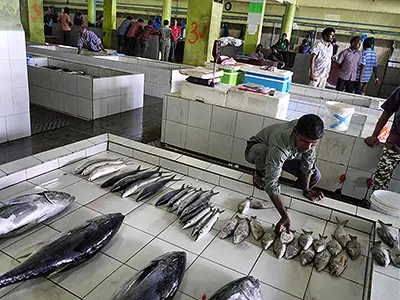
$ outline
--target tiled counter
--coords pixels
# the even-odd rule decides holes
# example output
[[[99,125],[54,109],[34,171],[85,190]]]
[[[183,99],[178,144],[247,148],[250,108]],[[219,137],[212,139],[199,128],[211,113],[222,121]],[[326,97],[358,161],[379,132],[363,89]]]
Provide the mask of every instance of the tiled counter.
[[[42,57],[38,66],[34,65],[28,66],[28,72],[30,95],[30,101],[35,104],[66,113],[70,115],[89,120],[95,119],[138,108],[143,107],[144,93],[144,74],[123,72],[94,66],[81,63],[72,63],[62,60],[43,58],[47,61],[45,63]],[[82,71],[88,75],[75,75],[60,71],[46,68],[43,66],[51,66],[66,69],[73,71]],[[33,64],[40,60],[34,59]]]
[[[245,162],[244,153],[247,140],[261,129],[270,125],[288,121],[253,113],[181,98],[178,93],[165,95],[164,99],[161,141],[168,145],[220,159],[228,163],[249,167],[255,167]],[[333,191],[341,189],[343,194],[358,199],[369,198],[371,190],[367,184],[367,180],[373,177],[383,146],[379,145],[372,149],[365,144],[363,135],[354,135],[327,130],[325,135],[317,149],[317,165],[323,175],[318,187]],[[400,166],[395,171],[389,186],[391,190],[400,192]],[[373,130],[373,125],[367,124],[366,118],[354,118],[354,122],[361,122],[357,126],[372,128],[367,130]],[[345,173],[347,179],[342,183],[339,177]],[[309,110],[301,113],[298,117],[307,113],[313,113]],[[358,133],[368,134],[369,133],[360,129]],[[282,176],[292,179],[288,173]]]
[[[361,247],[361,255],[357,260],[348,262],[348,267],[339,278],[331,277],[328,272],[317,273],[312,266],[301,266],[297,260],[277,260],[271,250],[263,252],[259,243],[251,238],[239,245],[233,245],[229,239],[221,240],[217,237],[223,223],[235,215],[238,203],[248,196],[266,200],[266,194],[257,190],[249,183],[251,176],[197,159],[109,134],[100,136],[68,145],[0,166],[0,176],[1,202],[19,195],[51,189],[56,189],[71,193],[76,197],[75,203],[59,216],[15,239],[2,241],[0,245],[0,263],[5,271],[12,267],[13,258],[40,240],[47,239],[85,220],[103,214],[120,211],[126,216],[123,226],[111,242],[113,246],[104,248],[95,258],[70,272],[55,275],[52,279],[37,279],[44,288],[39,290],[33,280],[10,286],[6,291],[5,299],[16,299],[23,294],[29,300],[31,294],[44,299],[51,297],[85,299],[110,298],[117,287],[116,283],[125,280],[155,257],[165,252],[175,250],[186,251],[188,256],[187,270],[177,296],[190,300],[199,299],[205,294],[209,296],[226,283],[236,278],[251,275],[259,279],[264,295],[270,295],[278,299],[371,300],[397,300],[400,287],[400,274],[393,265],[382,268],[372,261],[369,249],[371,240],[376,240],[376,223],[379,219],[400,229],[400,220],[327,198],[319,202],[312,203],[304,199],[299,191],[286,186],[282,188],[285,205],[292,220],[292,229],[313,230],[316,237],[319,232],[329,236],[335,229],[335,217],[349,220],[346,231],[358,237]],[[144,202],[136,202],[132,197],[121,200],[119,196],[99,187],[103,180],[91,182],[72,173],[73,169],[89,157],[124,157],[135,167],[140,164],[145,167],[159,166],[176,174],[183,181],[168,185],[164,192],[178,188],[184,183],[209,190],[213,188],[220,193],[211,199],[214,206],[226,210],[208,236],[199,242],[192,242],[189,231],[182,231],[175,215],[154,206],[157,196]],[[262,210],[249,210],[248,215],[256,215],[264,227],[269,227],[280,218],[275,209]],[[91,281],[76,280],[89,274]],[[272,275],[267,270],[272,268],[276,271]]]
[[[97,53],[87,51],[80,55],[76,55],[77,49],[73,47],[37,45],[27,45],[27,53],[37,54],[67,60],[73,63],[82,63],[89,64],[93,66],[101,66],[115,70],[132,73],[141,73],[145,74],[145,87],[144,94],[152,96],[162,98],[165,93],[174,92],[180,90],[180,86],[185,80],[187,76],[184,76],[179,73],[179,69],[191,67],[185,65],[160,61],[142,58],[127,56],[124,57],[108,55],[100,55]]]

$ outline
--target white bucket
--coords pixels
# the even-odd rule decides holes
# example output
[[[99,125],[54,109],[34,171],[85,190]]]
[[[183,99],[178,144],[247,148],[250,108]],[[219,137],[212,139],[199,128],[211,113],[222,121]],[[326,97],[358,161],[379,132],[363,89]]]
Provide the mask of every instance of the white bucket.
[[[344,103],[333,101],[327,101],[326,103],[325,126],[330,129],[337,131],[346,131],[349,127],[351,120],[352,116],[355,111],[355,107],[351,105]]]

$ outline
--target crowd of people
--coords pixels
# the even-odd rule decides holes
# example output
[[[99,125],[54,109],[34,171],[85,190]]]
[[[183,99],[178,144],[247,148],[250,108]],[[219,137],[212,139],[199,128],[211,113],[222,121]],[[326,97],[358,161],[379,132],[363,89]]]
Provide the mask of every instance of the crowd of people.
[[[150,19],[145,26],[143,19],[133,20],[133,16],[127,16],[125,20],[120,25],[118,29],[118,52],[134,56],[143,56],[148,48],[148,41],[152,35],[159,35],[159,49],[161,53],[161,60],[166,61],[175,61],[175,52],[178,40],[182,33],[181,28],[178,24],[178,20],[174,18],[172,26],[168,20],[163,20],[163,26],[157,30],[154,26],[154,22]],[[135,50],[139,48],[139,51]]]

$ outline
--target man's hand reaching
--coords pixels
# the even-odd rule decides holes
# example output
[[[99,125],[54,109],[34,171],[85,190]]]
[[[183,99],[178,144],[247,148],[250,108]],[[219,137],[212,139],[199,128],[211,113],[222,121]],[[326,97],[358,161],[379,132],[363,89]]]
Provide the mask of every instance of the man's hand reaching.
[[[308,199],[312,201],[319,201],[323,199],[324,197],[323,193],[320,191],[316,191],[310,190],[303,193],[303,195]]]
[[[289,232],[291,223],[289,216],[285,216],[284,218],[283,216],[277,224],[275,228],[275,232],[278,234],[279,234],[284,231]]]

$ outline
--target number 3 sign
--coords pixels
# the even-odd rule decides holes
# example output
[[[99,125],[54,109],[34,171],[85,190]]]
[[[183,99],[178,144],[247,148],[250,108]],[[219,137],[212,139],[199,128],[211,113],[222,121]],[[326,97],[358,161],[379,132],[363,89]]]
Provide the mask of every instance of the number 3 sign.
[[[197,22],[192,22],[191,25],[192,30],[190,32],[191,35],[194,36],[194,39],[188,38],[188,42],[191,44],[192,44],[196,43],[199,39],[200,38],[202,39],[206,34],[208,29],[208,25],[205,25],[202,32],[198,32],[199,26]]]

